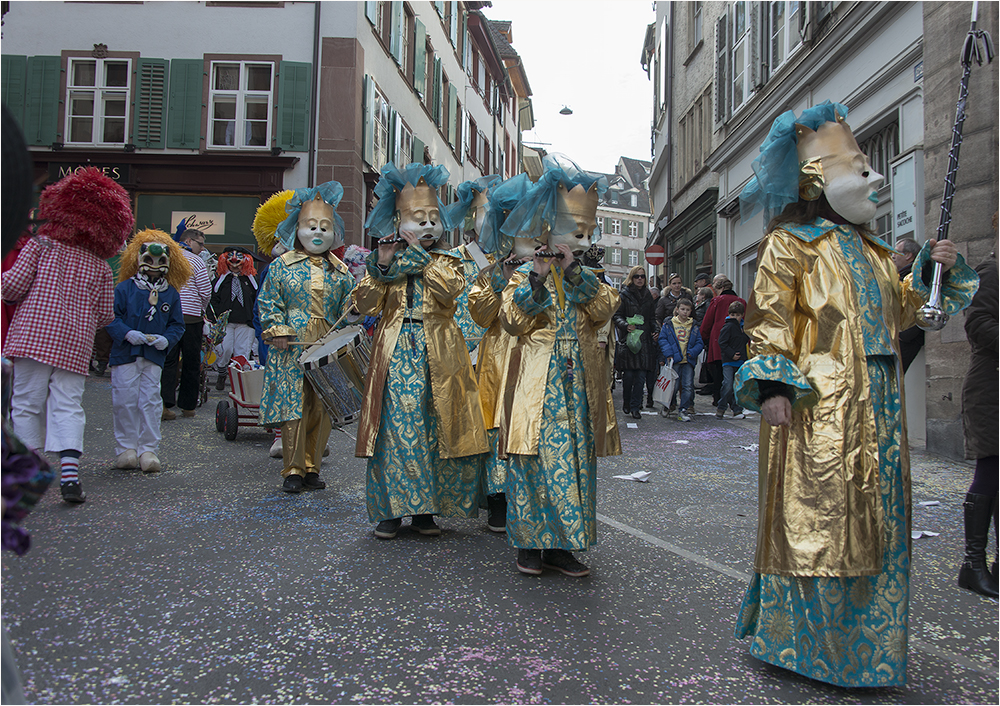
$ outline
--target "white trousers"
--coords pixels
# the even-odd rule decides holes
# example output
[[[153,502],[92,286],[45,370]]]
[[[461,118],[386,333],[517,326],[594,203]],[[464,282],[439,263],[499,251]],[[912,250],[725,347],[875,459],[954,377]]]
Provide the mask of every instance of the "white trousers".
[[[254,328],[243,324],[227,324],[225,336],[223,340],[216,350],[218,358],[216,364],[219,370],[223,370],[227,368],[232,357],[240,355],[250,359],[251,351],[256,339]]]
[[[82,404],[86,376],[44,364],[29,358],[17,358],[13,360],[14,368],[11,417],[15,433],[30,447],[51,452],[70,450],[83,451],[83,437],[86,419]]]
[[[156,453],[161,437],[160,428],[162,409],[160,382],[162,367],[139,356],[134,362],[111,367],[113,415],[116,455],[133,448],[139,455],[148,451]]]

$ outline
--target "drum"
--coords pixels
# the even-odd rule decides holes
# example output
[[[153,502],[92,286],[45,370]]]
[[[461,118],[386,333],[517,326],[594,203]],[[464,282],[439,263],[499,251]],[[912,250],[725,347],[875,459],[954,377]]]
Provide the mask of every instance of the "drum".
[[[330,332],[304,351],[298,360],[303,369],[305,378],[312,387],[330,415],[334,426],[342,426],[356,420],[359,416],[371,354],[370,339],[361,326],[352,326]]]

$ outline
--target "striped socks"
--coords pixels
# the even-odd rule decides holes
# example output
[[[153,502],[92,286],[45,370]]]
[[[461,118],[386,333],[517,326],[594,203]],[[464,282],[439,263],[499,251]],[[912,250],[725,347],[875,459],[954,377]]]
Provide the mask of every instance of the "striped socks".
[[[72,482],[79,483],[78,471],[81,452],[74,450],[65,450],[60,453],[61,472],[61,476],[60,480],[61,484]]]

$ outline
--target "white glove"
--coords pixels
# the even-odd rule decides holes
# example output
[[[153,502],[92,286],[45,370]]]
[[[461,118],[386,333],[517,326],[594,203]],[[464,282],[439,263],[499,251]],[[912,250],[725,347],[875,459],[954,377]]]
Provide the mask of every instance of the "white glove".
[[[127,342],[133,345],[143,345],[147,344],[147,339],[145,334],[136,330],[129,330],[126,335],[125,338]]]
[[[157,350],[161,351],[165,350],[168,346],[168,341],[164,336],[160,335],[155,335],[151,343],[151,345]]]

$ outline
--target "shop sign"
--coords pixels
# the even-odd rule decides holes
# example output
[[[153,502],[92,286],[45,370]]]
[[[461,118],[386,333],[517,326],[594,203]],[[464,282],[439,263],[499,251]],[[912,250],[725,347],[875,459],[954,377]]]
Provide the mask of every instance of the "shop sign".
[[[73,163],[56,163],[50,162],[48,167],[49,171],[49,180],[53,182],[57,181],[70,174],[77,173],[84,169],[91,167],[98,169],[106,176],[117,182],[129,182],[129,164],[110,164],[88,163],[83,164]]]
[[[175,233],[179,224],[183,221],[186,228],[193,228],[199,230],[207,235],[225,235],[225,224],[226,212],[182,211],[171,211],[171,219],[170,232]]]

